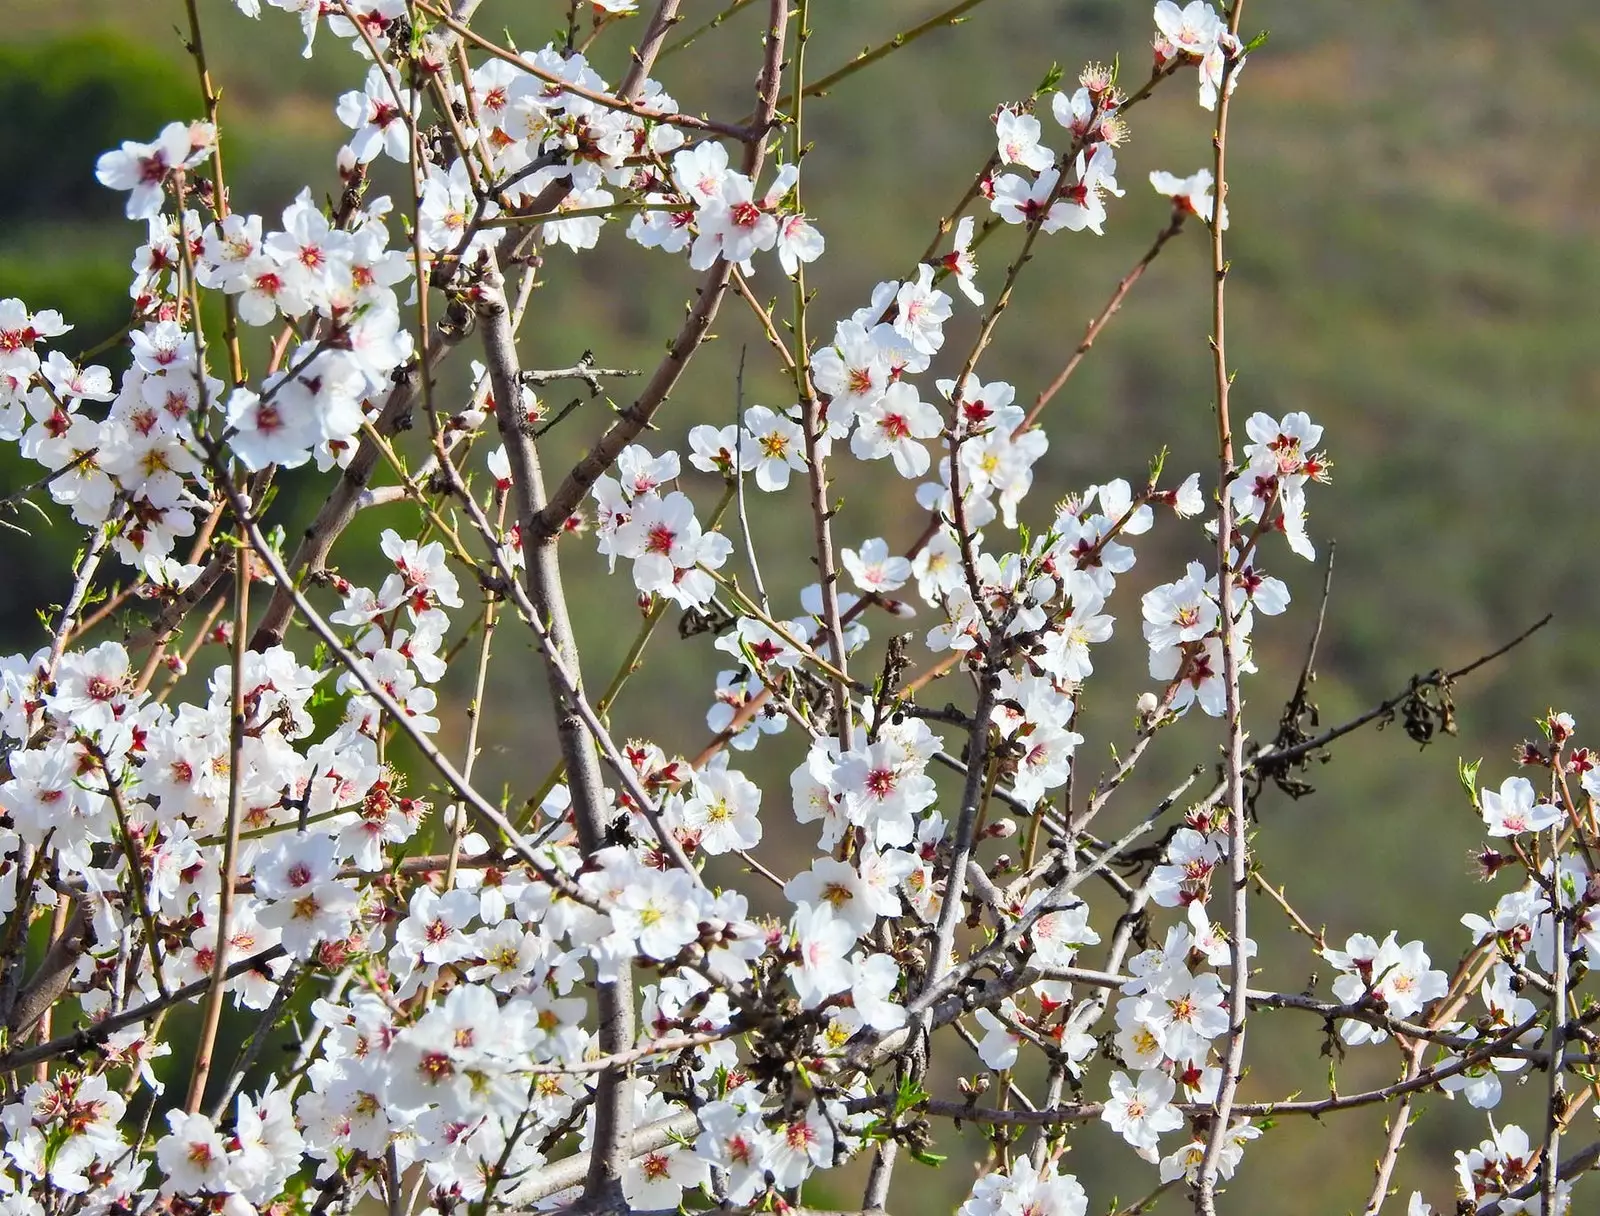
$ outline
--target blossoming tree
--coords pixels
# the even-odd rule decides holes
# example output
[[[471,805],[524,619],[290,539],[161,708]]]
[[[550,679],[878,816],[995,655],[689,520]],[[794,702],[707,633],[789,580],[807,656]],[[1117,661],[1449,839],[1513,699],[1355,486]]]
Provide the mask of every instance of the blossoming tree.
[[[1091,1200],[1062,1157],[1083,1124],[1102,1121],[1151,1166],[1148,1198],[1214,1213],[1273,1120],[1385,1104],[1391,1113],[1367,1212],[1384,1208],[1417,1095],[1440,1090],[1491,1111],[1508,1078],[1542,1076],[1544,1118],[1528,1128],[1502,1122],[1457,1155],[1459,1212],[1558,1212],[1600,1152],[1569,1137],[1599,1083],[1584,974],[1600,953],[1595,761],[1559,713],[1495,790],[1462,773],[1489,837],[1480,861],[1504,889],[1450,970],[1381,925],[1336,947],[1262,883],[1335,976],[1323,992],[1277,992],[1251,938],[1249,815],[1255,796],[1367,721],[1400,716],[1422,738],[1444,717],[1439,672],[1344,726],[1311,730],[1304,696],[1316,645],[1274,742],[1248,746],[1242,713],[1255,619],[1291,606],[1271,564],[1316,556],[1307,499],[1329,470],[1320,427],[1305,415],[1232,417],[1226,319],[1228,114],[1247,54],[1242,3],[1158,3],[1149,71],[1088,66],[990,114],[995,145],[915,266],[895,268],[849,317],[817,317],[805,276],[826,242],[803,197],[806,99],[976,7],[965,0],[822,78],[807,74],[808,0],[764,3],[750,112],[730,119],[685,113],[653,71],[686,33],[678,0],[554,2],[568,35],[532,52],[498,42],[467,0],[234,0],[250,17],[302,23],[307,49],[348,64],[350,90],[330,101],[350,140],[274,218],[232,209],[198,0],[183,5],[207,109],[102,156],[95,173],[144,227],[116,373],[73,351],[66,318],[0,302],[0,435],[43,472],[14,492],[74,520],[86,537],[42,648],[0,660],[2,1211],[11,1214],[336,1212],[374,1198],[393,1212],[803,1210],[807,1178],[861,1159],[862,1211],[891,1209],[945,1119],[991,1129],[994,1142],[962,1212],[1083,1216]],[[1189,476],[1093,484],[1049,506],[1031,496],[1050,403],[1151,261],[1182,232],[1208,244],[1216,447]],[[1026,266],[1109,226],[1133,110],[1158,92],[1190,106],[1197,92],[1216,134],[1195,174],[1148,173],[1172,213],[1056,378],[1026,407],[985,356]],[[590,357],[566,367],[518,328],[533,291],[561,292],[559,245],[578,255],[603,240],[636,242],[648,272],[694,287],[693,303],[659,363],[569,469],[548,464],[542,384],[614,378]],[[450,756],[435,688],[453,662],[483,696],[490,655],[513,628],[532,638],[554,714],[559,770],[502,800],[476,785],[477,709]],[[714,741],[692,760],[611,732],[609,712],[660,622],[675,614],[721,675],[681,694],[707,700]],[[1306,1099],[1249,1091],[1250,1020],[1257,1009],[1300,1011],[1349,1049],[1388,1054],[1398,1078],[1382,1088]],[[689,429],[668,399],[723,308],[750,310],[792,388],[792,401]],[[596,697],[563,587],[563,556],[595,543],[642,622],[626,663]],[[873,461],[927,520],[909,551],[837,531],[829,468]],[[1213,717],[1222,752],[1112,838],[1099,836],[1138,765],[1188,715]],[[744,504],[754,494],[789,495],[816,581],[792,603],[767,595]],[[1114,770],[1075,782],[1080,701],[1096,695],[1137,709]],[[385,528],[376,588],[335,573],[351,520],[405,503],[421,529]],[[316,519],[291,545],[263,518],[278,471],[314,464],[323,481]],[[1100,691],[1094,656],[1136,599],[1150,676],[1140,688]],[[1137,539],[1159,526],[1200,539],[1209,559],[1136,576]],[[279,1066],[262,1060],[260,1043],[298,1007],[313,1027]],[[736,762],[755,747],[783,754],[789,788],[763,790]],[[174,1024],[198,1028],[188,1077],[157,1079]],[[621,80],[600,77],[584,50],[602,38],[633,47]],[[775,819],[815,843],[808,858],[763,854]],[[234,1060],[217,1050],[224,1016],[251,1029]],[[477,356],[463,390],[438,370],[461,347]],[[369,166],[397,163],[398,198],[369,189]],[[941,673],[964,692],[937,708],[917,696]],[[387,753],[402,738],[421,759],[409,787]],[[228,661],[183,678],[205,643],[222,641]],[[785,309],[762,302],[755,280],[792,286]],[[965,313],[976,337],[946,345],[946,325]],[[977,253],[1009,243],[1009,262],[985,271]],[[1091,915],[1091,886],[1118,914]]]

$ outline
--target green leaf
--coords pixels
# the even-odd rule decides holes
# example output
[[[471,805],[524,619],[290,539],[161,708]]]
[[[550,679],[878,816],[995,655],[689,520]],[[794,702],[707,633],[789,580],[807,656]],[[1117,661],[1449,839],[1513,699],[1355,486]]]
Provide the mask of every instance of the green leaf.
[[[894,1108],[894,1115],[898,1116],[928,1100],[930,1095],[918,1082],[908,1077],[902,1080],[897,1091]]]
[[[1469,763],[1458,757],[1458,777],[1474,809],[1479,809],[1479,804],[1477,788],[1477,777],[1482,761],[1481,757]]]

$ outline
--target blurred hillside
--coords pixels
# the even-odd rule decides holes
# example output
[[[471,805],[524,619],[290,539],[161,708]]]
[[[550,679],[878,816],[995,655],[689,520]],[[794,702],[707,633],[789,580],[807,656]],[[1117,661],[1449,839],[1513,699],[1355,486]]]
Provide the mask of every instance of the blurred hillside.
[[[1421,754],[1397,730],[1349,739],[1307,802],[1262,799],[1261,868],[1335,938],[1403,926],[1448,967],[1466,941],[1456,917],[1494,898],[1473,884],[1465,855],[1479,835],[1455,779],[1455,758],[1485,755],[1484,779],[1497,784],[1533,716],[1554,705],[1593,725],[1600,663],[1600,531],[1591,490],[1600,378],[1593,352],[1600,285],[1598,10],[1574,0],[1327,5],[1251,0],[1245,27],[1272,31],[1241,77],[1232,143],[1230,330],[1238,412],[1306,410],[1326,426],[1336,482],[1312,496],[1312,535],[1338,553],[1316,692],[1326,724],[1400,689],[1413,672],[1461,665],[1553,610],[1550,628],[1458,689],[1462,734]],[[992,0],[958,30],[943,30],[807,106],[806,199],[830,245],[814,273],[813,335],[864,301],[874,281],[903,276],[992,144],[987,115],[1046,73],[1121,54],[1126,80],[1142,81],[1150,26],[1146,0]],[[144,236],[91,177],[98,152],[200,110],[177,30],[183,6],[168,0],[0,0],[4,178],[0,183],[0,294],[65,311],[88,347],[124,323],[127,261]],[[1212,466],[1205,249],[1191,230],[1157,261],[1046,419],[1051,437],[1030,522],[1064,493],[1119,474],[1136,480],[1163,445],[1176,475]],[[1107,234],[1045,239],[980,370],[1030,398],[1055,375],[1114,286],[1166,220],[1166,205],[1143,184],[1155,167],[1186,174],[1210,161],[1209,127],[1187,72],[1134,112]],[[250,23],[223,0],[206,0],[207,41],[220,85],[235,207],[274,215],[307,183],[319,197],[333,189],[334,97],[362,80],[365,66],[324,33],[315,59],[301,59],[299,25],[275,10]],[[651,367],[690,290],[690,273],[609,230],[594,257],[551,252],[523,334],[525,364],[563,367],[588,348],[607,366]],[[1283,1213],[1281,1186],[1302,1179],[1295,1212],[1343,1212],[1363,1202],[1383,1128],[1375,1116],[1343,1116],[1339,1132],[1281,1127],[1252,1155],[1230,1212]],[[1140,546],[1145,561],[1113,610],[1120,633],[1088,694],[1081,770],[1091,779],[1127,726],[1144,675],[1136,596],[1200,540],[1164,524]],[[681,645],[664,630],[616,717],[619,728],[698,752],[716,664],[704,639]],[[668,443],[695,421],[732,419],[738,350],[749,344],[748,402],[789,402],[748,315],[732,301],[663,418]],[[485,721],[489,786],[527,792],[556,753],[527,735],[545,709],[532,657],[507,633],[492,672],[500,713]],[[745,10],[656,72],[683,105],[735,118],[748,108],[758,14]],[[566,557],[589,681],[609,679],[636,628],[630,597],[582,541]],[[1297,595],[1291,616],[1262,623],[1250,727],[1270,737],[1310,631],[1322,570],[1272,561]],[[942,7],[931,0],[813,3],[812,77]],[[923,523],[902,486],[840,461],[841,537],[910,541]],[[7,651],[36,645],[35,608],[61,595],[46,533],[4,541],[15,571],[0,599]],[[1252,1033],[1281,1046],[1282,1063],[1261,1055],[1245,1087],[1252,1099],[1326,1087],[1314,1025],[1279,1028],[1266,1016]],[[769,587],[779,597],[810,579],[794,500],[750,502]],[[1419,1126],[1397,1180],[1445,1200],[1450,1149],[1487,1133],[1465,1108]],[[1213,750],[1215,736],[1198,723],[1159,746],[1108,833]],[[1091,1128],[1074,1163],[1101,1209],[1114,1191],[1130,1202],[1149,1174],[1126,1169],[1128,1152]],[[1298,990],[1316,968],[1268,902],[1257,912],[1269,985]],[[487,0],[479,25],[542,45],[566,9],[554,0]],[[959,1159],[936,1175],[907,1164],[895,1190],[947,1207],[971,1179]],[[578,452],[604,425],[596,403],[554,432],[548,466]],[[993,290],[1016,243],[1004,232],[981,251],[980,283]],[[775,793],[799,751],[789,737],[757,754]],[[1388,1075],[1352,1060],[1340,1087]],[[787,304],[787,286],[765,267],[756,285]],[[309,501],[287,481],[289,512],[309,512]],[[402,509],[359,527],[409,526]],[[614,80],[622,44],[596,55]],[[1305,1193],[1306,1178],[1340,1180],[1323,1195]],[[723,5],[688,0],[691,23]]]

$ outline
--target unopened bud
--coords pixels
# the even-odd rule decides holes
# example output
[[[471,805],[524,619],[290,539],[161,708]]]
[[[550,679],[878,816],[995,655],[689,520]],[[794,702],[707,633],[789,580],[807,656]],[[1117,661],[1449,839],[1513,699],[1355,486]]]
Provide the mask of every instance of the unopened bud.
[[[1546,720],[1547,730],[1552,741],[1558,745],[1563,743],[1572,736],[1575,726],[1574,720],[1570,714],[1564,713],[1551,713]]]
[[[1138,714],[1142,717],[1148,718],[1155,714],[1159,705],[1158,697],[1152,692],[1146,691],[1137,699],[1136,706]]]

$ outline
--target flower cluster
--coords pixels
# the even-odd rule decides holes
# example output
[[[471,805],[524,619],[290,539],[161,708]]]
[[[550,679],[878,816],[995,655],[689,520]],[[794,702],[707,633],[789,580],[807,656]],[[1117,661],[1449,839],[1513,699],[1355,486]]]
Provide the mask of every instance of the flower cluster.
[[[1215,110],[1225,74],[1229,93],[1235,87],[1244,61],[1241,52],[1244,48],[1225,20],[1207,0],[1192,0],[1181,8],[1172,0],[1159,0],[1155,9],[1157,32],[1153,45],[1157,70],[1178,64],[1193,63],[1199,68],[1199,104],[1208,110]]]

